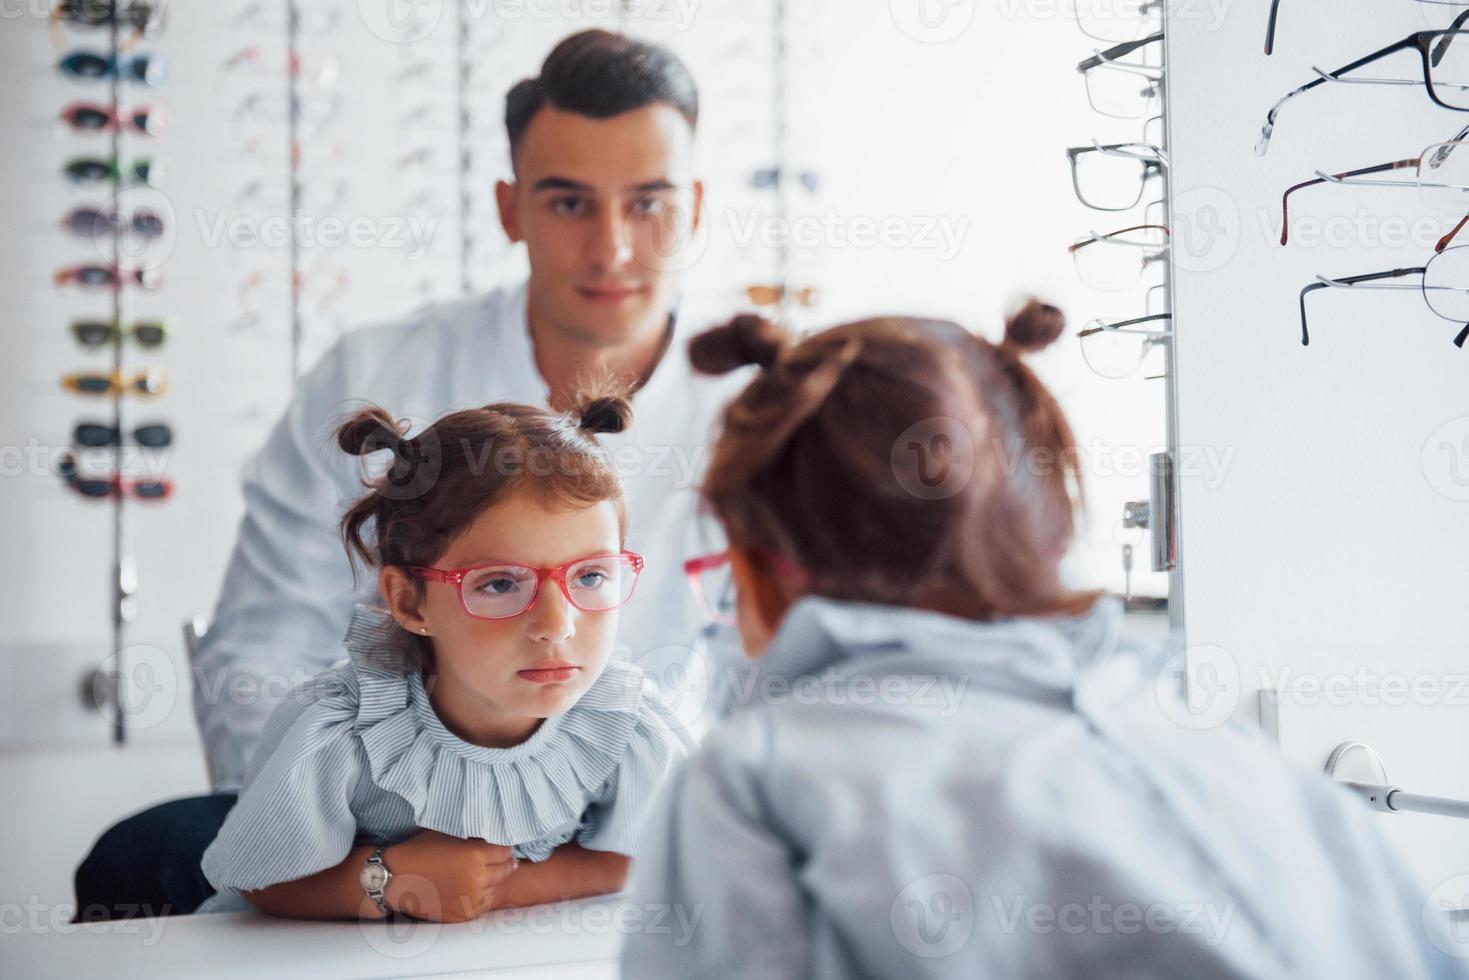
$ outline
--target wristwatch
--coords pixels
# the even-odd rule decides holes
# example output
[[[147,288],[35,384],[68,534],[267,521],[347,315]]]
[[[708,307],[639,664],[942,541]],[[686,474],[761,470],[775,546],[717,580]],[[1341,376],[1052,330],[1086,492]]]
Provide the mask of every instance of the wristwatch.
[[[390,911],[384,900],[385,890],[392,877],[392,873],[383,861],[382,856],[388,845],[379,844],[365,862],[359,873],[359,883],[368,897],[372,899],[379,911],[386,915]]]

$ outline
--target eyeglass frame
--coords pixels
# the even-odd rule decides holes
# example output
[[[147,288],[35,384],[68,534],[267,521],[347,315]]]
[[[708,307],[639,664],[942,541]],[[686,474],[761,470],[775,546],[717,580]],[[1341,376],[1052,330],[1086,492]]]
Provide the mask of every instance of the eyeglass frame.
[[[1331,72],[1312,66],[1318,77],[1294,89],[1278,100],[1270,109],[1256,145],[1256,156],[1263,156],[1267,153],[1280,109],[1289,101],[1323,84],[1329,83],[1399,85],[1423,86],[1434,103],[1451,111],[1469,111],[1469,106],[1456,106],[1443,102],[1436,92],[1432,77],[1432,67],[1441,60],[1448,47],[1447,37],[1463,35],[1469,45],[1469,31],[1459,29],[1469,20],[1469,9],[1456,17],[1448,29],[1416,32]],[[1419,51],[1423,76],[1421,80],[1399,79],[1348,79],[1340,76],[1403,50],[1415,49]],[[1431,43],[1434,38],[1441,39],[1436,47]],[[1469,85],[1460,85],[1456,87],[1469,89]]]
[[[1133,375],[1142,365],[1148,352],[1155,347],[1164,347],[1172,340],[1171,323],[1173,316],[1171,311],[1118,321],[1107,321],[1096,319],[1087,322],[1097,326],[1089,326],[1077,332],[1078,343],[1083,345],[1086,337],[1101,334],[1121,334],[1144,337],[1137,365],[1126,375],[1116,378],[1105,375],[1091,367],[1094,373],[1108,380],[1123,380]],[[1134,325],[1159,320],[1169,321],[1171,327],[1166,331],[1139,329],[1128,329]]]
[[[730,565],[730,553],[728,549],[688,559],[682,565],[698,606],[713,621],[724,626],[737,626],[736,618],[720,610],[704,590],[701,576],[706,572],[717,570]],[[772,564],[780,575],[804,582],[807,576],[804,571],[788,560],[764,548],[755,550],[761,557]]]
[[[1282,232],[1280,244],[1285,245],[1288,239],[1288,198],[1294,191],[1325,183],[1402,188],[1415,187],[1469,192],[1469,184],[1426,183],[1421,179],[1423,158],[1431,151],[1435,151],[1429,166],[1439,166],[1457,146],[1469,154],[1469,126],[1465,126],[1453,139],[1428,145],[1416,158],[1399,160],[1332,174],[1319,170],[1315,171],[1315,178],[1297,183],[1287,188],[1282,195]],[[1371,180],[1357,179],[1367,175],[1409,168],[1416,169],[1418,177],[1412,181]],[[1446,238],[1452,238],[1457,229]]]
[[[1082,204],[1094,210],[1110,213],[1115,213],[1131,210],[1141,201],[1149,178],[1161,175],[1168,167],[1166,151],[1155,145],[1142,142],[1129,142],[1103,145],[1094,139],[1091,146],[1067,148],[1066,152],[1070,166],[1074,193]],[[1082,193],[1079,185],[1077,161],[1081,153],[1095,152],[1105,155],[1120,156],[1135,160],[1144,165],[1136,199],[1126,207],[1112,208],[1098,207],[1087,200]],[[1151,157],[1122,151],[1135,147],[1151,152]]]
[[[591,613],[609,612],[625,606],[635,594],[638,580],[646,564],[644,556],[627,550],[617,553],[585,556],[554,567],[541,567],[513,561],[491,561],[454,569],[440,569],[429,566],[401,566],[405,572],[426,580],[455,586],[464,613],[474,619],[497,621],[512,619],[529,612],[539,599],[545,579],[550,578],[556,582],[568,602],[582,612]],[[481,568],[512,567],[533,571],[536,575],[535,590],[526,606],[515,613],[504,616],[484,616],[472,612],[463,591],[464,580],[471,573]],[[572,566],[598,560],[615,559],[625,561],[633,568],[633,582],[627,596],[616,605],[600,609],[587,609],[572,599],[566,580],[566,573]]]
[[[1161,98],[1163,80],[1166,72],[1162,65],[1133,64],[1116,60],[1146,45],[1161,42],[1164,38],[1164,32],[1158,31],[1144,38],[1120,43],[1104,51],[1095,49],[1092,57],[1078,63],[1077,72],[1082,75],[1086,84],[1088,102],[1092,109],[1099,114],[1110,118],[1129,119],[1146,118],[1152,103]],[[1143,92],[1143,113],[1135,116],[1120,116],[1105,110],[1098,105],[1091,88],[1092,71],[1103,67],[1107,67],[1121,72],[1140,76],[1150,82],[1149,90]]]
[[[1423,266],[1399,268],[1380,272],[1344,277],[1331,278],[1318,274],[1314,281],[1302,288],[1299,299],[1302,333],[1302,347],[1310,344],[1304,300],[1309,293],[1326,288],[1352,288],[1394,290],[1415,290],[1421,294],[1425,304],[1434,315],[1450,322],[1459,322],[1457,318],[1448,317],[1438,311],[1427,299],[1427,272],[1432,263],[1449,251],[1469,247],[1465,245],[1436,252]],[[1423,276],[1423,281],[1417,286],[1375,282],[1379,280],[1417,274]],[[1455,347],[1462,349],[1469,340],[1469,321],[1452,340]],[[1461,287],[1460,291],[1469,292],[1469,287]]]

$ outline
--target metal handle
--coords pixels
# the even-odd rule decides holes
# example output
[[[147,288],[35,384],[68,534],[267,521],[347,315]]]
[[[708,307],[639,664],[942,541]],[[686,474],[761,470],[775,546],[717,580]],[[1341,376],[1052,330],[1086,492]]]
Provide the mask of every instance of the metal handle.
[[[1373,810],[1384,813],[1415,812],[1469,820],[1469,802],[1406,792],[1387,782],[1386,770],[1376,752],[1368,745],[1358,742],[1346,742],[1334,747],[1325,766],[1326,774],[1335,778],[1337,768],[1348,754],[1357,749],[1380,774],[1381,782],[1368,782],[1340,779],[1341,784],[1355,793]]]

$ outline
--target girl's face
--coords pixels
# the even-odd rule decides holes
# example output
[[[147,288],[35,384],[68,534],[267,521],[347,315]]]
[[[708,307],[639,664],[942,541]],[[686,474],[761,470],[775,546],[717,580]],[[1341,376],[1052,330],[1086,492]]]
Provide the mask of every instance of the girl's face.
[[[399,623],[411,632],[431,637],[435,658],[427,684],[434,707],[447,726],[465,740],[494,747],[515,744],[532,734],[541,719],[567,711],[601,674],[611,654],[619,618],[618,609],[588,613],[571,604],[558,584],[549,577],[543,582],[531,608],[512,618],[489,620],[470,617],[463,607],[456,586],[438,582],[422,583],[424,598],[418,602],[412,578],[392,566],[383,570],[383,590]],[[438,569],[453,569],[499,561],[549,568],[591,556],[619,553],[621,534],[616,506],[609,500],[585,507],[549,509],[532,495],[514,494],[483,512],[433,563]]]

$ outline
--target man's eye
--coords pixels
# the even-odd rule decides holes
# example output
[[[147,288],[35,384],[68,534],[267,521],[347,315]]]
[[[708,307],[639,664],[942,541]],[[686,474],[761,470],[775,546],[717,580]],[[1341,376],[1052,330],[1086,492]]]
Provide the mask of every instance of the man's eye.
[[[662,214],[667,208],[667,202],[660,198],[651,196],[639,199],[635,205],[635,213],[642,215],[655,215]]]
[[[583,198],[575,197],[560,197],[552,199],[551,206],[553,211],[558,214],[566,216],[579,216],[585,213],[588,208],[587,202]]]

